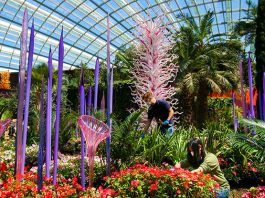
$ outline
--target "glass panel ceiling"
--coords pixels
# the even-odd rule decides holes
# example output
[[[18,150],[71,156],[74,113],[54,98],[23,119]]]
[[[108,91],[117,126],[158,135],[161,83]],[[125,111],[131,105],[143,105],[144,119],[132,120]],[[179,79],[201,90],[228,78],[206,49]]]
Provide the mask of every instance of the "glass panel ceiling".
[[[169,29],[173,32],[185,23],[178,16],[181,14],[188,14],[194,17],[197,21],[209,10],[215,13],[215,18],[213,28],[213,34],[226,34],[222,37],[227,38],[237,21],[244,20],[245,12],[249,10],[246,0],[55,0],[0,0],[0,68],[7,69],[11,71],[18,70],[19,66],[20,43],[19,38],[23,14],[26,7],[29,13],[29,29],[28,34],[30,34],[30,27],[34,18],[35,28],[35,38],[34,65],[47,61],[50,45],[52,49],[53,61],[54,67],[57,67],[58,54],[58,46],[62,25],[64,29],[64,40],[65,48],[64,69],[73,69],[79,66],[81,62],[87,64],[87,66],[93,68],[95,64],[96,56],[102,60],[106,60],[106,40],[107,36],[106,31],[106,19],[108,12],[110,16],[111,36],[111,61],[113,61],[116,51],[135,42],[134,31],[137,20],[146,20],[149,16],[154,17],[163,14],[165,15],[165,23],[169,24]],[[258,0],[251,0],[257,4]]]

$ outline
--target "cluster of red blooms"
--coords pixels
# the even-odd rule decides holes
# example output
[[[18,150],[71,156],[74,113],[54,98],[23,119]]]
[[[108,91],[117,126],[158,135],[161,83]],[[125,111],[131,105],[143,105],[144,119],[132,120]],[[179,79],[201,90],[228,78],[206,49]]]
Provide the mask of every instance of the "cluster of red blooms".
[[[111,176],[107,178],[105,178],[107,187],[113,190],[111,196],[117,196],[124,197],[122,196],[133,197],[140,197],[144,195],[148,197],[159,197],[164,196],[173,197],[177,197],[181,195],[185,195],[187,197],[215,197],[214,189],[219,188],[219,184],[209,175],[207,175],[200,173],[191,173],[190,171],[179,168],[165,169],[161,169],[157,167],[150,167],[146,165],[142,164],[137,164],[127,169],[117,172],[113,172]]]
[[[78,184],[78,178],[72,178],[72,180],[67,180],[62,176],[58,174],[57,184],[55,185],[52,184],[52,178],[48,178],[44,177],[43,187],[40,195],[38,194],[37,181],[37,174],[26,170],[22,180],[19,185],[16,185],[16,181],[13,175],[14,175],[13,164],[7,164],[4,162],[0,162],[0,198],[15,197],[38,197],[51,198],[55,197],[59,198],[70,197],[97,197],[101,196],[95,191],[97,190],[87,188],[82,191],[82,188],[80,184]]]

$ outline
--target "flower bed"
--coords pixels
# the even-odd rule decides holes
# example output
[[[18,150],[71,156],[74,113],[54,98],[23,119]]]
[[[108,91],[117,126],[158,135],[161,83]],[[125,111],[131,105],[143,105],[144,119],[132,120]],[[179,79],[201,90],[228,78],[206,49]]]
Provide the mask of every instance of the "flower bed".
[[[189,171],[180,168],[166,169],[161,169],[157,167],[150,167],[146,165],[137,164],[127,169],[117,172],[113,172],[111,176],[105,179],[107,188],[112,189],[111,193],[112,196],[129,197],[215,197],[214,189],[219,187],[219,185],[210,175],[206,175],[201,173],[192,173]]]

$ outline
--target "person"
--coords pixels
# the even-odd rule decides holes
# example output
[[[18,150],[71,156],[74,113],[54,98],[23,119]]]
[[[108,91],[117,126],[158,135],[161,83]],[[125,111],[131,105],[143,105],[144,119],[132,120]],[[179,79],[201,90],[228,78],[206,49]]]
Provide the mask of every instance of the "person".
[[[159,100],[154,97],[152,93],[153,92],[148,91],[142,97],[144,101],[150,105],[148,109],[148,120],[146,123],[144,130],[146,132],[150,126],[151,122],[152,122],[153,118],[155,118],[157,123],[160,128],[160,130],[165,136],[168,132],[169,137],[170,136],[172,135],[174,131],[173,124],[173,118],[174,112],[172,108],[169,104],[169,103],[164,100]]]
[[[217,157],[213,154],[209,152],[206,152],[203,145],[201,140],[198,138],[193,138],[191,139],[190,139],[187,145],[187,159],[186,159],[175,165],[178,168],[189,168],[187,167],[195,168],[190,172],[199,172],[208,173],[215,177],[217,182],[221,185],[220,186],[215,192],[216,192],[216,197],[219,198],[225,198],[229,197],[230,191],[230,186],[223,173],[220,168],[220,166]]]

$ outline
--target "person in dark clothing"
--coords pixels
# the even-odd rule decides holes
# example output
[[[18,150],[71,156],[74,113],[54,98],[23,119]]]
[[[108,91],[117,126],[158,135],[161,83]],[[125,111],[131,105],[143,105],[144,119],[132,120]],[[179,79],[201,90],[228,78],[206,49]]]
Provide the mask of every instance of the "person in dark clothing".
[[[151,123],[153,118],[155,118],[158,125],[158,126],[163,134],[167,134],[167,133],[171,136],[173,133],[173,118],[174,112],[172,108],[169,104],[169,103],[164,100],[159,100],[154,97],[152,93],[153,92],[148,92],[143,95],[143,100],[146,102],[150,105],[148,111],[148,120],[145,126],[144,132],[145,131],[147,131],[150,126]]]

